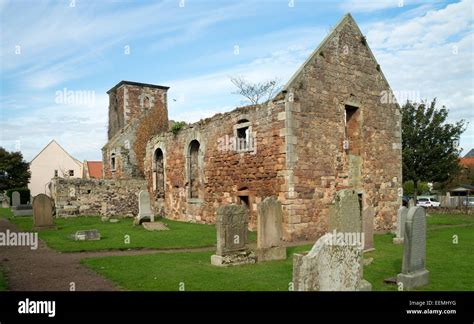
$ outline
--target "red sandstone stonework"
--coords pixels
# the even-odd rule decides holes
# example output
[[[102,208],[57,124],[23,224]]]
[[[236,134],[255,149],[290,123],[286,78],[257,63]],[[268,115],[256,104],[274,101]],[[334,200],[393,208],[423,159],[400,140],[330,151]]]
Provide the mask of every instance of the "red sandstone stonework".
[[[380,99],[391,90],[356,23],[348,14],[289,81],[281,93],[266,104],[238,108],[231,112],[217,115],[185,127],[176,134],[167,132],[149,139],[145,161],[145,174],[156,213],[173,219],[206,223],[215,223],[216,209],[223,204],[235,203],[249,205],[249,227],[255,230],[257,206],[265,197],[276,196],[283,208],[283,234],[285,240],[314,239],[324,234],[328,228],[328,208],[339,189],[352,188],[361,194],[363,213],[375,213],[374,223],[363,226],[385,231],[392,229],[401,200],[398,194],[401,187],[401,116],[397,103],[385,103]],[[116,120],[109,130],[109,142],[104,148],[104,173],[110,176],[110,153],[125,136],[133,139],[132,122],[117,131],[117,125],[123,125],[120,108],[117,115],[109,113]],[[118,164],[121,174],[134,174],[128,170],[141,161],[133,161],[125,166],[123,162],[131,159],[124,149]],[[249,147],[236,151],[232,141],[235,136],[243,138]],[[116,100],[118,106],[124,106],[123,91],[119,87],[110,100]],[[123,116],[139,122],[139,115],[131,111]],[[196,148],[196,140],[200,147],[194,156],[190,146]],[[155,162],[156,156],[163,156],[159,163]],[[243,125],[249,130],[246,134],[242,129]],[[118,136],[121,131],[129,135]]]

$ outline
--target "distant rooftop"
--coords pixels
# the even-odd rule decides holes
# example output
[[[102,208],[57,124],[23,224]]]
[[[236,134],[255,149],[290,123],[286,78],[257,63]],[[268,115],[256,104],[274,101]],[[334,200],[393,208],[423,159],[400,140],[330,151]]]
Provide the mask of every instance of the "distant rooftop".
[[[123,80],[121,81],[109,90],[106,92],[108,93],[112,91],[125,84],[127,85],[131,85],[145,87],[156,88],[166,90],[170,89],[168,88],[170,87],[158,85],[145,83],[136,82]]]
[[[473,157],[474,159],[474,149],[472,149],[464,156],[464,158]]]
[[[86,161],[89,174],[90,179],[91,178],[95,178],[99,179],[102,178],[102,161]]]

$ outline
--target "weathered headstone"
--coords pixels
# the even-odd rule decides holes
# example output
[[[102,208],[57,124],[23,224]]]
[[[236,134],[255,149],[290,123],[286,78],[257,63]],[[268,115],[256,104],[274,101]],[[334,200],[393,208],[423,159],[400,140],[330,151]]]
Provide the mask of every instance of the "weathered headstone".
[[[2,208],[10,208],[10,201],[8,196],[6,195],[5,195],[3,200],[2,201]]]
[[[12,210],[13,214],[15,217],[20,216],[29,216],[33,215],[33,209],[32,205],[28,204],[21,204],[17,206]]]
[[[35,196],[33,200],[33,221],[34,225],[33,229],[38,230],[50,228],[54,228],[53,213],[53,203],[51,200],[51,198],[44,194],[40,194]]]
[[[397,216],[397,221],[396,236],[397,237],[393,238],[393,243],[396,244],[403,244],[404,240],[405,230],[405,225],[407,217],[408,212],[408,208],[404,207],[406,206],[402,206],[398,209]]]
[[[363,231],[362,205],[361,196],[353,190],[344,189],[337,192],[333,204],[329,206],[329,233],[337,232],[338,233],[349,233],[356,236],[365,248],[365,237]]]
[[[93,240],[100,240],[101,238],[100,232],[96,229],[92,229],[90,230],[83,230],[77,231],[74,235],[74,240],[86,241]]]
[[[255,263],[255,254],[249,250],[247,246],[248,218],[248,211],[245,205],[225,205],[227,206],[222,206],[217,209],[216,227],[217,231],[217,249],[216,254],[211,256],[211,264],[218,266],[224,266],[251,263]]]
[[[358,244],[350,244],[343,238],[327,233],[316,242],[309,253],[305,254],[293,254],[293,289],[297,291],[363,291],[371,290],[371,284],[363,279],[363,253],[362,246]]]
[[[257,241],[257,248],[256,252],[258,261],[281,260],[286,259],[286,248],[282,244],[282,208],[280,203],[275,197],[267,197],[258,206],[258,213],[257,226],[258,230]]]
[[[369,251],[374,250],[373,240],[374,232],[374,222],[375,212],[373,207],[372,206],[368,206],[362,211],[363,217],[363,223],[364,245],[364,251]]]
[[[139,198],[138,196],[139,202],[139,210],[138,219],[139,221],[143,219],[144,218],[149,218],[153,223],[154,221],[154,215],[151,209],[150,204],[150,196],[147,190],[141,190],[139,193]]]
[[[21,204],[20,197],[20,193],[18,191],[14,191],[12,194],[12,205],[11,203],[12,208],[13,208]]]
[[[413,198],[410,198],[408,202],[408,208],[415,207],[415,202]]]
[[[429,272],[425,269],[426,263],[426,218],[425,209],[422,207],[411,207],[408,211],[407,219],[405,224],[404,243],[404,251],[402,269],[402,273],[397,275],[397,281],[398,285],[401,285],[402,290],[410,290],[414,288],[426,285],[429,283]]]
[[[169,229],[164,223],[160,222],[146,222],[142,223],[144,229],[148,230],[149,231],[162,231],[169,230]]]

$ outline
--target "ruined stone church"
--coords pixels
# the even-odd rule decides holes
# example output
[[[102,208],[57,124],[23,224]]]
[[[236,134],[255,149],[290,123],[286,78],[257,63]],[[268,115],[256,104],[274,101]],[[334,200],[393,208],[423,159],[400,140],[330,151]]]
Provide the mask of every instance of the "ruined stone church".
[[[262,104],[242,107],[186,126],[174,133],[168,126],[166,86],[123,81],[108,91],[110,100],[109,109],[108,143],[103,148],[104,175],[106,179],[132,179],[145,177],[155,213],[171,219],[204,223],[215,223],[217,208],[224,204],[243,204],[248,207],[251,229],[255,228],[257,205],[266,197],[275,196],[283,205],[283,234],[285,240],[314,239],[325,233],[328,227],[328,208],[339,189],[352,189],[358,193],[365,231],[392,229],[401,200],[401,113],[396,102],[384,99],[393,97],[389,85],[356,22],[348,13],[335,27],[274,98]],[[152,109],[159,109],[163,115],[161,122],[166,130],[148,139],[144,160],[139,160],[132,149],[140,122]]]

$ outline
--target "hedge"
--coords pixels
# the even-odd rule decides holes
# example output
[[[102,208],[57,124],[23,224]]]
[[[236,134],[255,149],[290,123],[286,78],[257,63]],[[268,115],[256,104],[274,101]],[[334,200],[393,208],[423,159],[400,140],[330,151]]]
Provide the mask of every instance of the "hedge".
[[[7,196],[9,197],[10,205],[12,201],[12,193],[16,191],[18,191],[20,194],[20,203],[23,204],[27,204],[29,201],[31,204],[30,197],[30,190],[27,188],[15,188],[7,190]]]

